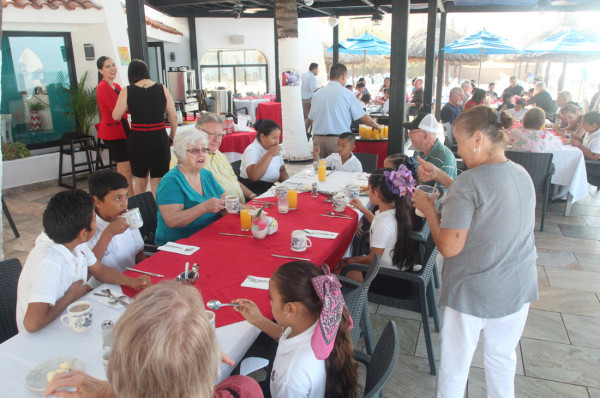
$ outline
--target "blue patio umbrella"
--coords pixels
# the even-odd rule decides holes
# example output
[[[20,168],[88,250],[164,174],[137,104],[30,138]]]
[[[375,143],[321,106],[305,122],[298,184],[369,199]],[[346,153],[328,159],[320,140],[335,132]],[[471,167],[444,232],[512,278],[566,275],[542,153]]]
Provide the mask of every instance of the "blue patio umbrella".
[[[571,28],[570,29],[547,38],[531,45],[524,49],[525,52],[538,53],[545,53],[566,54],[563,65],[563,71],[559,83],[559,90],[563,91],[564,82],[568,61],[571,54],[600,56],[600,39]]]
[[[473,35],[461,39],[444,47],[443,49],[444,53],[467,54],[480,54],[480,59],[478,83],[481,75],[481,64],[482,60],[485,55],[510,54],[522,53],[522,51],[506,39],[491,33],[483,29],[483,30]]]
[[[351,38],[339,43],[339,53],[356,54],[363,54],[363,76],[365,72],[366,55],[387,55],[391,53],[391,45],[385,41],[365,32],[364,34]],[[328,52],[333,52],[333,45],[326,50]]]

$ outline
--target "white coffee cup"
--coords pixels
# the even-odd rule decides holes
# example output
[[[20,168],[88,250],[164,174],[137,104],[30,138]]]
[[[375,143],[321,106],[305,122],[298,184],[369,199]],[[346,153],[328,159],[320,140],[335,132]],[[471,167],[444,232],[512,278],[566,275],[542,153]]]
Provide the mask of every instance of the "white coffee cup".
[[[360,191],[360,187],[356,185],[350,185],[346,187],[346,193],[349,199],[354,199],[359,197]]]
[[[429,197],[437,195],[439,191],[436,187],[425,185],[420,185],[416,187],[416,189],[423,192],[429,196]],[[415,214],[420,217],[425,217],[424,213],[422,213],[419,209],[415,209]]]
[[[123,214],[124,219],[125,217],[127,223],[129,226],[129,228],[133,230],[141,228],[143,225],[143,220],[139,208],[134,208],[130,210],[129,210],[124,213]]]
[[[294,230],[291,235],[291,250],[293,251],[300,252],[305,251],[308,247],[312,247],[312,243],[308,237],[307,237],[305,232],[301,230]]]
[[[207,310],[205,310],[211,324],[214,330],[214,328],[216,328],[215,318],[216,318],[215,312]]]
[[[240,207],[240,201],[238,196],[234,195],[229,195],[225,197],[225,207],[227,212],[231,214],[235,214],[239,213]]]
[[[90,330],[92,325],[92,304],[88,301],[78,301],[71,304],[67,307],[67,313],[60,318],[63,324],[72,328],[75,332],[80,333]]]
[[[343,212],[345,209],[348,203],[348,198],[344,195],[337,195],[333,197],[333,207],[335,212]]]

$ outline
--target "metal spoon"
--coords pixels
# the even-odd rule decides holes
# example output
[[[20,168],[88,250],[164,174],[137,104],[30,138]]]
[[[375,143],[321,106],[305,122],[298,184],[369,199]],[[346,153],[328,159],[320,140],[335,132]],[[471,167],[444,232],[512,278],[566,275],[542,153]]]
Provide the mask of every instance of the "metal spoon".
[[[220,301],[216,300],[212,300],[206,303],[208,308],[213,310],[217,310],[224,306],[239,306],[239,304],[237,303],[221,303]]]
[[[112,299],[114,299],[121,304],[126,307],[130,304],[120,297],[118,297],[114,296],[110,290],[111,289],[106,289],[102,290],[102,292]]]

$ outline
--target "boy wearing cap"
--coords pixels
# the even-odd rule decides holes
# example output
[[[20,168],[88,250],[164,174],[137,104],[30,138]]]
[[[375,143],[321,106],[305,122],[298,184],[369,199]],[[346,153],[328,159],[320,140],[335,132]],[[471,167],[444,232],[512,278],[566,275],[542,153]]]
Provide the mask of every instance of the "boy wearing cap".
[[[412,122],[402,125],[409,130],[409,135],[413,146],[417,149],[414,153],[415,163],[418,171],[419,164],[418,157],[432,163],[436,166],[441,169],[454,179],[457,174],[456,160],[450,149],[449,149],[437,139],[436,134],[438,130],[438,122],[432,114],[419,114]],[[438,182],[434,180],[424,184],[433,185]],[[446,191],[446,189],[442,184],[438,183],[438,187]]]

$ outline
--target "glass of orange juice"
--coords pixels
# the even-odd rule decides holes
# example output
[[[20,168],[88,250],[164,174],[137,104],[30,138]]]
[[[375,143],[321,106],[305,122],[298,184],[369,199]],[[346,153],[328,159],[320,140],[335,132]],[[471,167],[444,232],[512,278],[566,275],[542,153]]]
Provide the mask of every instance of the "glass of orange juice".
[[[290,187],[287,192],[288,198],[288,202],[289,210],[296,210],[297,208],[297,203],[298,193],[297,188]]]
[[[241,231],[250,231],[251,227],[252,217],[250,213],[251,209],[247,208],[244,208],[240,210]]]
[[[318,178],[319,182],[324,182],[326,179],[326,161],[322,160],[323,161],[319,161],[318,172]]]

